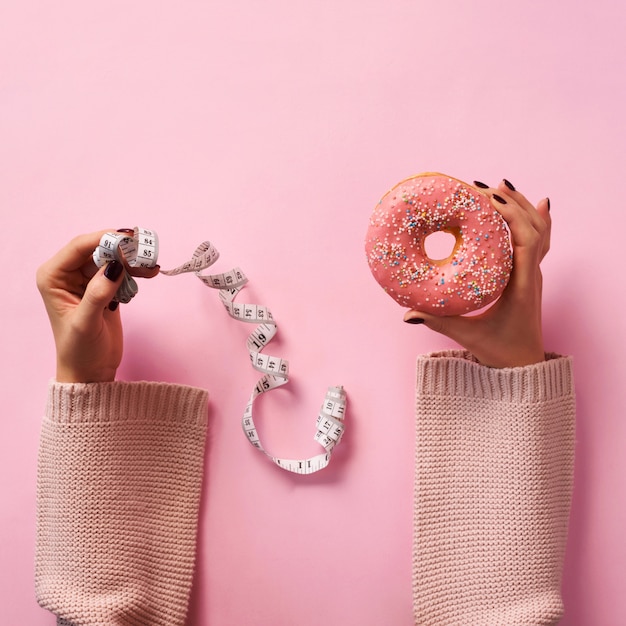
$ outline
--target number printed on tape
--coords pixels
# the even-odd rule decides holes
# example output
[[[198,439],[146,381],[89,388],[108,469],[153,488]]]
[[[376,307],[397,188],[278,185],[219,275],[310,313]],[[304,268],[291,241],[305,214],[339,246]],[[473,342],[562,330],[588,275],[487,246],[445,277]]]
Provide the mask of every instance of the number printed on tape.
[[[277,326],[269,309],[263,305],[234,303],[234,299],[247,282],[246,274],[238,267],[222,274],[206,275],[200,273],[215,263],[219,257],[219,253],[209,241],[204,241],[195,250],[190,260],[171,270],[160,270],[161,274],[172,276],[192,272],[208,287],[219,290],[219,295],[230,317],[244,323],[257,325],[246,341],[252,367],[263,374],[255,386],[247,402],[242,419],[242,427],[248,441],[282,469],[299,474],[311,474],[324,468],[329,464],[334,447],[340,442],[345,429],[344,418],[347,400],[343,386],[333,386],[328,388],[317,419],[314,440],[324,448],[324,452],[308,459],[285,459],[272,456],[264,448],[259,440],[253,417],[253,406],[257,397],[287,383],[289,369],[288,360],[260,353],[277,333]],[[159,251],[159,240],[156,231],[136,227],[132,237],[126,233],[105,233],[93,253],[93,260],[99,268],[112,260],[125,261],[131,267],[156,267]],[[115,297],[117,302],[128,303],[138,292],[137,283],[127,271]]]

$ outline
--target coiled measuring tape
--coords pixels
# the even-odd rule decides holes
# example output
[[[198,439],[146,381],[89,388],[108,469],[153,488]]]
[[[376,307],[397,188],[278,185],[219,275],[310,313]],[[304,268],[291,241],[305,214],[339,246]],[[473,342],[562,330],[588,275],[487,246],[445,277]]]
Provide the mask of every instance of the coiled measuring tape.
[[[289,364],[287,360],[261,353],[278,331],[270,309],[262,305],[234,303],[234,299],[248,281],[241,269],[237,267],[222,274],[209,275],[200,273],[215,263],[219,257],[219,251],[208,241],[204,241],[195,250],[190,260],[172,270],[160,270],[161,274],[169,276],[192,272],[208,287],[219,290],[219,296],[230,317],[243,322],[257,325],[246,341],[252,367],[263,374],[250,395],[242,419],[242,427],[249,442],[281,468],[294,473],[309,474],[323,469],[330,461],[333,449],[340,441],[345,429],[344,419],[347,400],[345,392],[341,386],[332,386],[328,388],[317,418],[314,439],[324,448],[324,452],[307,459],[286,459],[273,456],[263,447],[253,420],[253,404],[259,396],[287,383],[289,379]],[[157,263],[159,248],[158,236],[156,232],[143,228],[134,228],[134,235],[114,232],[104,234],[93,254],[94,263],[100,268],[111,260],[125,261],[131,267],[154,267]],[[125,271],[124,277],[115,297],[116,302],[127,303],[138,293],[137,282]]]

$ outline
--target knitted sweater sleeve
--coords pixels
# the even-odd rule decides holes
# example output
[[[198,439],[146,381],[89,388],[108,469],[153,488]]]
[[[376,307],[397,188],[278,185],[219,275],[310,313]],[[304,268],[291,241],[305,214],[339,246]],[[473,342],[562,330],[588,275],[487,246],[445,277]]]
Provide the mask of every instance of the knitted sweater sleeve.
[[[38,473],[37,547],[35,580],[37,599],[42,606],[57,615],[59,625],[91,626],[100,625],[184,625],[193,574],[207,419],[207,393],[203,390],[170,384],[114,382],[110,383],[75,384],[51,383],[41,434]]]
[[[498,370],[484,367],[463,350],[426,355],[418,359],[416,406],[417,410],[413,558],[413,604],[416,625],[425,626],[530,626],[557,624],[563,612],[560,589],[573,479],[575,401],[571,359],[548,354],[545,362],[527,367]]]

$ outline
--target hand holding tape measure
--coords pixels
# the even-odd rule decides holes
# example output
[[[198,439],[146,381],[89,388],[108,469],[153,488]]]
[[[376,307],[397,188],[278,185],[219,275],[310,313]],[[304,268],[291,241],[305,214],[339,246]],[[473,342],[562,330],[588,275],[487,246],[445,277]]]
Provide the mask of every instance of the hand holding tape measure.
[[[301,474],[311,474],[328,466],[334,448],[340,440],[345,429],[344,420],[346,405],[346,394],[341,386],[329,386],[318,414],[314,438],[325,451],[308,459],[285,459],[272,456],[262,445],[253,418],[253,404],[258,397],[288,382],[289,365],[287,360],[261,353],[278,331],[270,309],[265,306],[256,304],[236,303],[235,299],[248,280],[239,267],[221,274],[203,274],[202,271],[215,264],[220,254],[210,242],[204,241],[196,249],[188,261],[171,270],[160,270],[161,274],[172,276],[193,272],[206,286],[218,290],[220,298],[230,317],[239,321],[257,325],[246,341],[252,367],[263,374],[251,394],[242,417],[242,426],[248,440],[251,444],[266,455],[278,466],[288,471]],[[159,241],[157,232],[143,228],[135,228],[133,233],[110,232],[103,235],[93,254],[94,263],[100,267],[113,260],[124,261],[131,267],[141,267],[152,268],[156,266],[159,252]],[[126,271],[115,298],[118,302],[129,303],[138,291],[137,283]]]

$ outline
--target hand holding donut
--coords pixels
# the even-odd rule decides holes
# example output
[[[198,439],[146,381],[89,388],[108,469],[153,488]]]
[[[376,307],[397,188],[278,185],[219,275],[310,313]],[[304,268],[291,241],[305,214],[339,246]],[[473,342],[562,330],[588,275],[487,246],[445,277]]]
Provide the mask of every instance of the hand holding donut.
[[[546,197],[535,207],[506,180],[495,189],[481,183],[475,185],[491,198],[491,202],[507,223],[511,233],[513,249],[513,268],[509,282],[501,297],[488,309],[476,316],[437,316],[415,310],[407,311],[403,321],[416,324],[422,323],[433,330],[449,337],[470,351],[482,364],[498,368],[523,366],[543,361],[545,357],[542,334],[541,313],[542,280],[540,262],[548,251],[550,243],[551,220],[549,212],[549,201]]]
[[[57,365],[56,380],[60,382],[104,382],[113,381],[122,357],[123,347],[122,328],[119,310],[113,298],[122,280],[124,265],[115,260],[98,270],[92,259],[92,254],[102,235],[110,230],[77,236],[47,262],[40,266],[37,272],[37,285],[45,304],[54,335],[57,353]],[[159,268],[131,268],[126,266],[127,271],[136,276],[149,278],[158,274]]]

